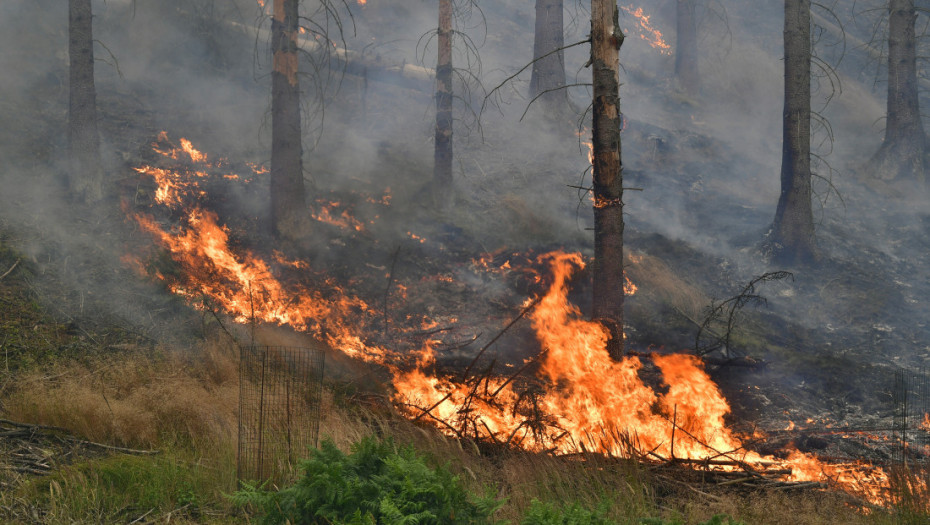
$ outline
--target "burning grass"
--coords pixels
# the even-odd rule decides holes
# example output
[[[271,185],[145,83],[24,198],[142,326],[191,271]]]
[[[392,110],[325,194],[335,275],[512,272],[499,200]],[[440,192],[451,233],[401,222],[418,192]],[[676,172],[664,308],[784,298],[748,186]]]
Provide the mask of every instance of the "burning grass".
[[[570,278],[587,264],[580,254],[556,250],[534,257],[521,272],[532,274],[532,295],[523,305],[541,352],[508,377],[491,370],[476,374],[441,371],[437,365],[438,338],[420,338],[407,350],[377,342],[387,323],[388,311],[378,311],[376,298],[346,290],[341,280],[314,270],[301,261],[288,261],[278,254],[275,267],[261,255],[239,247],[218,215],[208,207],[211,199],[200,182],[207,170],[218,166],[183,140],[178,148],[163,133],[153,146],[169,168],[138,168],[158,184],[151,212],[133,212],[133,217],[177,263],[179,271],[170,275],[155,273],[173,293],[205,303],[204,297],[239,323],[258,321],[288,326],[317,338],[349,357],[380,365],[391,375],[392,400],[409,418],[431,423],[448,435],[533,451],[566,454],[594,452],[608,456],[700,464],[712,471],[744,471],[750,475],[829,484],[875,502],[880,500],[888,479],[882,469],[855,462],[837,465],[823,463],[813,456],[795,450],[783,457],[764,456],[743,446],[748,436],[737,435],[724,421],[731,407],[694,355],[653,353],[646,363],[636,355],[612,361],[606,349],[611,336],[600,323],[587,321],[568,299]],[[645,256],[637,255],[630,261],[648,277],[643,281],[690,319],[700,298],[661,264],[651,264],[657,269],[647,273]],[[311,278],[296,279],[287,274],[291,266]],[[426,318],[420,329],[428,332],[439,324]],[[492,271],[511,271],[514,267],[510,260]],[[171,162],[185,158],[185,165],[173,168]],[[514,379],[526,370],[528,379],[518,382]],[[425,238],[415,237],[422,244],[429,244]],[[173,219],[156,219],[154,213]],[[391,286],[394,270],[387,274]]]

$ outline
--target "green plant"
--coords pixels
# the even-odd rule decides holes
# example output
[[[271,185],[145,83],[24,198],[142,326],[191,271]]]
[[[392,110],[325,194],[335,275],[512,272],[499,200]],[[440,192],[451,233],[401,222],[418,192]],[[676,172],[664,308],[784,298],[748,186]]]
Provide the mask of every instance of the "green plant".
[[[217,473],[195,464],[191,464],[172,452],[156,457],[120,455],[80,463],[65,467],[51,475],[32,481],[21,489],[21,494],[46,516],[49,522],[79,522],[84,523],[129,521],[142,515],[154,515],[184,509],[185,514],[198,513],[205,502],[215,501],[222,481],[217,479]]]
[[[492,523],[491,516],[503,502],[490,496],[476,497],[463,490],[458,478],[443,467],[432,468],[411,448],[396,448],[391,440],[381,441],[368,437],[355,444],[350,455],[346,455],[327,439],[301,466],[305,475],[295,484],[276,492],[266,491],[255,485],[248,485],[231,497],[239,505],[253,504],[262,512],[262,522],[272,524],[286,523],[301,524],[409,524]]]
[[[589,510],[576,503],[564,506],[560,509],[549,503],[544,503],[534,499],[520,525],[616,525],[615,521],[608,519],[606,515],[610,508],[610,503],[606,501],[602,502],[595,511]]]

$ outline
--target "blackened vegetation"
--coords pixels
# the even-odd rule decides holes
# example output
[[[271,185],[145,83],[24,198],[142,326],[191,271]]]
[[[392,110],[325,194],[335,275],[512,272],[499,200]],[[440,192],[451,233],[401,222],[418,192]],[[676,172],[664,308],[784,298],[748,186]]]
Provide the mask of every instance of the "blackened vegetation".
[[[775,260],[784,263],[812,263],[818,258],[814,235],[814,223],[812,210],[811,157],[811,0],[785,0],[784,54],[785,58],[782,161],[781,172],[781,191],[772,228],[766,241]]]
[[[308,235],[309,224],[302,158],[302,140],[300,110],[300,92],[298,72],[298,46],[297,42],[299,25],[298,0],[274,0],[274,15],[272,19],[272,45],[273,59],[272,82],[272,139],[270,188],[271,202],[272,232],[277,239],[294,240]]]
[[[592,4],[591,63],[593,78],[593,140],[594,240],[594,266],[593,317],[606,326],[612,335],[610,353],[617,359],[622,353],[624,285],[623,230],[623,183],[621,153],[621,133],[622,118],[619,105],[619,51],[624,39],[619,27],[617,3],[597,1]]]
[[[94,78],[94,61],[91,0],[69,0],[69,38],[70,76],[69,121],[70,175],[70,188],[74,198],[83,202],[97,202],[103,197],[103,176],[100,158],[99,136],[97,126],[96,93]]]
[[[691,96],[697,95],[700,90],[700,74],[698,64],[698,44],[695,7],[695,0],[677,0],[676,22],[677,26],[677,39],[675,55],[675,72],[679,86],[685,93]]]
[[[883,144],[867,166],[870,175],[885,179],[896,179],[915,180],[921,183],[926,181],[926,137],[920,113],[918,93],[916,39],[916,27],[917,14],[914,0],[889,0],[887,117]]]
[[[436,107],[435,152],[433,186],[434,199],[439,207],[444,208],[452,193],[453,185],[452,165],[453,161],[453,122],[452,113],[453,105],[452,22],[452,0],[439,0],[438,53],[436,75]]]
[[[569,109],[569,99],[565,88],[566,82],[564,54],[564,41],[563,0],[536,0],[535,11],[535,23],[532,72],[529,89],[529,96],[531,100],[538,98],[548,116],[565,115]]]

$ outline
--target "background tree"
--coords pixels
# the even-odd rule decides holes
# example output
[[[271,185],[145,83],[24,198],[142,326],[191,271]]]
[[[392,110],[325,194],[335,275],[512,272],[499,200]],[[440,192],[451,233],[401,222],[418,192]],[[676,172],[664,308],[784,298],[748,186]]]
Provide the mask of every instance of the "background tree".
[[[624,39],[618,23],[618,11],[616,0],[592,0],[591,63],[593,74],[593,172],[595,257],[593,271],[593,316],[610,330],[612,338],[609,345],[612,356],[618,358],[623,352],[624,261],[623,256],[623,199],[621,151],[621,116],[619,106],[619,51]]]
[[[436,119],[435,142],[434,175],[434,193],[438,200],[442,201],[450,195],[452,190],[453,132],[452,126],[453,122],[452,115],[453,91],[452,81],[453,77],[452,52],[452,0],[439,0],[438,55],[436,73]]]
[[[100,159],[98,130],[97,125],[91,0],[69,0],[69,74],[70,78],[69,99],[69,184],[72,195],[77,201],[92,202],[101,199],[103,195],[103,176]]]
[[[784,37],[784,68],[783,153],[781,171],[781,192],[769,240],[773,255],[776,260],[787,263],[813,262],[817,257],[814,235],[814,226],[812,209],[811,160],[811,0],[785,0]]]
[[[307,234],[310,224],[302,164],[302,144],[298,63],[299,0],[274,0],[272,20],[272,147],[270,179],[272,233],[279,239],[295,240]]]
[[[568,103],[567,92],[564,88],[566,83],[564,56],[564,12],[563,0],[536,0],[535,9],[535,23],[533,61],[529,92],[530,100],[538,99],[545,111],[550,114],[565,111]]]
[[[700,90],[700,77],[698,65],[698,49],[695,0],[677,0],[677,9],[676,13],[677,25],[677,37],[675,55],[675,74],[681,89],[689,95],[696,95]]]
[[[883,144],[873,157],[869,165],[870,171],[883,179],[910,178],[925,182],[926,154],[926,137],[920,114],[916,60],[916,13],[914,0],[889,0],[887,117]]]

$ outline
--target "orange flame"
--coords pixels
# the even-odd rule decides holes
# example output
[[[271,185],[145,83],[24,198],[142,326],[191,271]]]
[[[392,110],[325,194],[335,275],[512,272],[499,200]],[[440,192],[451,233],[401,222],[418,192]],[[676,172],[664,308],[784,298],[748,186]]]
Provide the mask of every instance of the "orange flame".
[[[405,359],[365,340],[379,317],[365,301],[346,292],[330,279],[322,278],[317,289],[301,284],[284,285],[282,272],[312,273],[307,264],[274,254],[275,266],[244,250],[232,251],[228,231],[221,225],[215,213],[186,203],[183,172],[145,167],[136,170],[152,177],[158,185],[156,202],[180,213],[181,225],[169,231],[152,217],[137,214],[134,219],[168,251],[180,270],[176,275],[155,274],[174,292],[192,299],[206,298],[241,323],[258,321],[285,325],[312,333],[346,355],[382,364],[392,373],[393,400],[403,412],[431,421],[448,434],[467,434],[536,451],[567,453],[583,450],[614,455],[725,461],[717,469],[790,469],[792,481],[822,481],[881,502],[888,478],[880,468],[858,463],[829,465],[796,450],[785,460],[745,450],[741,439],[724,424],[730,408],[721,391],[704,370],[700,359],[690,354],[651,355],[658,374],[655,381],[644,381],[646,364],[634,355],[614,361],[608,354],[609,331],[602,324],[586,320],[567,297],[571,275],[585,266],[580,254],[557,251],[538,256],[534,263],[547,267],[552,283],[528,316],[543,353],[534,361],[536,373],[521,380],[532,383],[533,388],[518,387],[512,378],[488,375],[480,379],[443,376],[431,371],[435,364],[435,340],[427,339],[416,354],[416,368],[404,367]],[[488,253],[474,263],[499,272],[511,272],[520,254],[501,254],[507,261],[502,264]],[[206,164],[205,156],[183,141],[181,149],[193,163]],[[174,148],[156,146],[165,158],[178,158]],[[198,177],[199,170],[186,170],[187,177]],[[426,241],[409,231],[410,238]]]
[[[650,21],[651,15],[645,15],[642,7],[635,8],[631,5],[627,6],[619,6],[625,11],[633,16],[637,20],[639,27],[639,34],[640,38],[646,41],[649,45],[663,54],[671,55],[671,47],[666,42],[661,32],[653,26]]]
[[[920,429],[926,431],[930,432],[930,413],[926,413],[928,414],[925,414],[923,419],[919,426]]]

